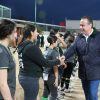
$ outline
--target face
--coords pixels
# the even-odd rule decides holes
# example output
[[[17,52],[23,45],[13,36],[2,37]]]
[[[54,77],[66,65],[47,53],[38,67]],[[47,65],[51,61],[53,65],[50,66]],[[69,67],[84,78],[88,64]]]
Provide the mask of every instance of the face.
[[[80,29],[82,33],[87,35],[91,32],[92,26],[93,25],[89,23],[87,19],[81,19],[80,22]]]
[[[64,36],[59,37],[61,36],[59,36],[57,40],[58,44],[59,42],[60,44],[62,39],[64,42]]]
[[[56,36],[59,37],[60,36],[59,33],[60,32],[56,33]]]
[[[9,45],[13,47],[16,46],[15,43],[17,34],[16,29],[16,27],[12,32],[12,33],[9,37]]]
[[[30,32],[32,33],[32,40],[34,40],[32,41],[37,40],[37,36],[40,34],[36,31],[38,30],[36,28],[34,32]]]

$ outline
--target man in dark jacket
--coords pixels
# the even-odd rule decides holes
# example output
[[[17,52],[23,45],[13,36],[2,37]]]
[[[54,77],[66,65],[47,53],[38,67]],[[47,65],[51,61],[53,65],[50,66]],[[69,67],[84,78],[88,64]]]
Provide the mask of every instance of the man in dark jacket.
[[[91,18],[87,16],[85,16],[81,18],[80,23],[80,27],[81,33],[76,39],[74,43],[65,53],[66,60],[74,54],[76,53],[78,55],[79,67],[79,78],[81,79],[82,85],[85,95],[86,100],[98,100],[98,88],[100,81],[100,32],[99,32],[95,29],[93,27],[93,22]]]

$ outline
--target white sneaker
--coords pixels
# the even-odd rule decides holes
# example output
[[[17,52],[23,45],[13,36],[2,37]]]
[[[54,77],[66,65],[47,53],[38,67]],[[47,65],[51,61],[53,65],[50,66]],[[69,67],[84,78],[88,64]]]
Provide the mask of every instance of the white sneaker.
[[[64,91],[65,88],[63,87],[64,88],[58,87],[58,90],[63,91]]]
[[[64,92],[66,93],[70,93],[70,90],[69,89],[65,89]]]

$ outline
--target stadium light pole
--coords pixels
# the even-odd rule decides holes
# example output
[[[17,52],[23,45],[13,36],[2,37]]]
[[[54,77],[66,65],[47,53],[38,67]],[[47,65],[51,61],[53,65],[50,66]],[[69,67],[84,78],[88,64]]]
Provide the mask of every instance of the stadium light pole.
[[[37,14],[37,0],[35,0],[35,25],[37,20],[37,18],[36,20]]]

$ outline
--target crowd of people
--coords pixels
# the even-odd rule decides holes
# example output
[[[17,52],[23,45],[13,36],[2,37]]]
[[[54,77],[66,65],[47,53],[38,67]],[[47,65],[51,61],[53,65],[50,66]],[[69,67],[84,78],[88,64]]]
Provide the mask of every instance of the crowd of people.
[[[70,79],[72,72],[78,61],[79,65],[79,69],[78,67],[79,74],[78,74],[81,81],[86,100],[98,100],[98,89],[100,81],[100,44],[99,46],[100,38],[100,33],[97,29],[93,27],[93,21],[91,17],[87,16],[83,16],[80,21],[80,29],[81,33],[76,36],[68,31],[64,34],[61,34],[58,29],[55,29],[51,31],[47,38],[47,43],[48,41],[49,45],[43,53],[41,50],[39,44],[40,41],[39,34],[37,31],[37,27],[31,24],[27,24],[23,29],[23,37],[20,43],[19,44],[15,43],[17,44],[17,49],[19,61],[19,74],[18,76],[19,82],[24,92],[24,100],[37,100],[37,96],[39,91],[39,81],[40,77],[42,77],[44,81],[44,87],[43,94],[41,100],[60,100],[58,94],[59,91],[63,91],[68,92],[69,89]],[[10,50],[10,47],[14,47],[14,43],[16,32],[16,23],[13,21],[9,19],[1,19],[0,22],[0,100],[16,100],[16,94],[15,96],[16,88],[16,72],[15,68],[16,64],[12,54]],[[44,47],[44,37],[42,34],[41,39],[41,47]]]

